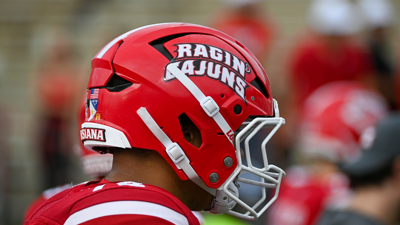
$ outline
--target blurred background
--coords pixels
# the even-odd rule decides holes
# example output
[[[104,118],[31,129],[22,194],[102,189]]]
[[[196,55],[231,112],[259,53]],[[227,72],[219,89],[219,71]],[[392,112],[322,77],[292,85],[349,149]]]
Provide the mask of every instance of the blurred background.
[[[40,193],[48,188],[72,182],[76,184],[91,179],[81,171],[79,157],[74,149],[78,148],[77,115],[78,106],[85,92],[86,84],[90,74],[92,57],[108,42],[125,32],[144,25],[166,22],[189,22],[217,28],[235,37],[248,47],[262,63],[271,81],[274,98],[278,100],[282,117],[286,118],[287,124],[276,133],[270,161],[284,168],[288,168],[297,161],[298,154],[293,153],[301,119],[300,112],[307,96],[319,87],[327,83],[340,80],[357,81],[379,93],[387,103],[387,110],[397,110],[400,105],[399,77],[400,29],[400,1],[370,0],[220,0],[134,0],[0,0],[0,220],[0,224],[21,225],[25,209]],[[268,224],[267,219],[263,218],[257,224]]]

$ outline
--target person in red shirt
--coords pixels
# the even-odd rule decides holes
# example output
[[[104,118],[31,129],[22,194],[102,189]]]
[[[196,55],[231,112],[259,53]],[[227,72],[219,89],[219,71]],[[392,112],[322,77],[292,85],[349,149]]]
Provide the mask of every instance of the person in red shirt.
[[[372,65],[366,50],[352,40],[352,36],[361,29],[357,19],[355,6],[346,0],[314,0],[311,5],[308,14],[308,23],[311,31],[308,37],[302,38],[295,50],[291,58],[290,68],[291,82],[293,89],[293,97],[297,107],[301,108],[306,98],[314,91],[325,84],[336,81],[359,81],[368,84],[371,82],[372,70]]]
[[[345,80],[352,81],[363,81],[364,77],[370,75],[370,64],[366,54],[358,47],[347,41],[342,37],[318,37],[301,44],[294,56],[291,66],[292,82],[294,86],[294,93],[297,104],[301,106],[304,103],[303,100],[319,87],[331,82]]]
[[[363,143],[365,138],[362,134],[381,120],[387,113],[387,104],[383,97],[375,91],[357,82],[339,81],[327,84],[319,88],[307,98],[301,116],[302,120],[296,143],[296,150],[297,164],[288,169],[287,175],[281,185],[280,197],[270,211],[268,215],[269,225],[314,225],[322,212],[325,208],[340,208],[346,205],[350,193],[347,179],[338,169],[337,164],[352,160],[360,154],[359,146]]]
[[[200,224],[191,211],[207,210],[216,214],[227,213],[246,219],[257,219],[276,200],[284,171],[268,161],[264,145],[251,151],[263,151],[262,157],[263,165],[259,168],[252,165],[248,143],[261,128],[273,126],[271,133],[265,135],[265,143],[285,121],[280,117],[277,103],[272,96],[268,78],[259,63],[247,48],[228,35],[207,27],[183,23],[167,23],[150,25],[127,32],[107,44],[92,60],[92,73],[89,80],[86,100],[85,119],[81,126],[80,137],[85,147],[104,154],[113,153],[112,171],[103,179],[79,184],[56,195],[41,204],[27,219],[25,224],[127,224]],[[238,189],[241,182],[260,187],[264,194],[257,203],[251,205],[241,200]],[[240,175],[250,172],[258,178],[252,181]],[[265,198],[267,188],[276,192],[272,199]],[[235,205],[240,206],[244,211],[234,210]],[[246,158],[247,165],[242,164],[242,156]]]
[[[357,2],[365,22],[364,43],[368,50],[371,61],[374,74],[376,78],[375,88],[387,99],[392,110],[396,110],[396,88],[395,84],[396,72],[397,67],[392,52],[394,48],[391,39],[394,35],[393,34],[397,18],[396,11],[392,0],[358,0]]]
[[[38,126],[34,135],[39,152],[38,156],[41,161],[41,173],[44,179],[42,183],[42,189],[46,189],[65,184],[71,179],[69,171],[72,165],[71,159],[71,151],[73,144],[70,134],[70,130],[69,125],[76,113],[71,111],[79,101],[79,90],[82,90],[81,71],[77,63],[74,58],[72,43],[67,32],[60,31],[58,30],[48,37],[49,38],[44,49],[45,54],[43,59],[32,83],[34,87],[36,99],[38,104],[37,110],[38,114],[35,120]]]

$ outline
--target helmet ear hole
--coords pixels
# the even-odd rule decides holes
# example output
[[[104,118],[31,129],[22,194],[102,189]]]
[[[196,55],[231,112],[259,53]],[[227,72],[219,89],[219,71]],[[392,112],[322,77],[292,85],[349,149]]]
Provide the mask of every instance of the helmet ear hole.
[[[183,113],[179,116],[179,120],[182,132],[184,137],[186,141],[197,148],[199,148],[202,144],[202,139],[200,130],[197,127],[188,116],[184,113]]]

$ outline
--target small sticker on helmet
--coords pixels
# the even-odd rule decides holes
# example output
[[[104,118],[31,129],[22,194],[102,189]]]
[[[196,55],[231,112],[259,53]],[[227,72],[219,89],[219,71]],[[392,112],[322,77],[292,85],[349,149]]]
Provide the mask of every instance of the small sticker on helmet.
[[[97,112],[99,101],[99,89],[97,88],[93,88],[95,89],[90,89],[87,94],[87,103],[85,115],[86,120],[90,121],[91,120],[94,118]]]

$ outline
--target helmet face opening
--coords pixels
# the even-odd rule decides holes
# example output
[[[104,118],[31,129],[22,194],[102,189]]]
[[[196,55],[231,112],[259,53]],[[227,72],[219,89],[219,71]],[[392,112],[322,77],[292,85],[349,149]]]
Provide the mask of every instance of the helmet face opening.
[[[245,172],[259,174],[262,179],[274,183],[276,179],[264,174],[269,170],[278,170],[267,162],[266,153],[263,153],[264,166],[259,170],[248,161],[248,166],[243,166],[236,141],[240,139],[246,143],[247,137],[251,138],[263,127],[275,123],[277,128],[284,123],[282,118],[274,117],[279,114],[272,97],[269,81],[260,63],[246,48],[228,35],[210,28],[193,24],[172,23],[146,26],[126,33],[110,42],[92,59],[92,73],[89,81],[87,98],[88,108],[85,121],[82,125],[81,138],[85,145],[96,150],[110,147],[151,149],[159,152],[183,180],[190,179],[213,195],[218,191],[238,195],[231,183],[241,174]],[[253,118],[244,129],[235,136],[235,132],[248,118]],[[190,133],[199,138],[197,142],[192,142]],[[224,209],[231,209],[232,205],[229,201]],[[249,146],[244,146],[245,152],[250,154]],[[283,172],[279,171],[275,172],[282,176]],[[189,125],[191,132],[186,132]],[[273,135],[268,135],[267,142]],[[240,200],[233,199],[240,204]]]

